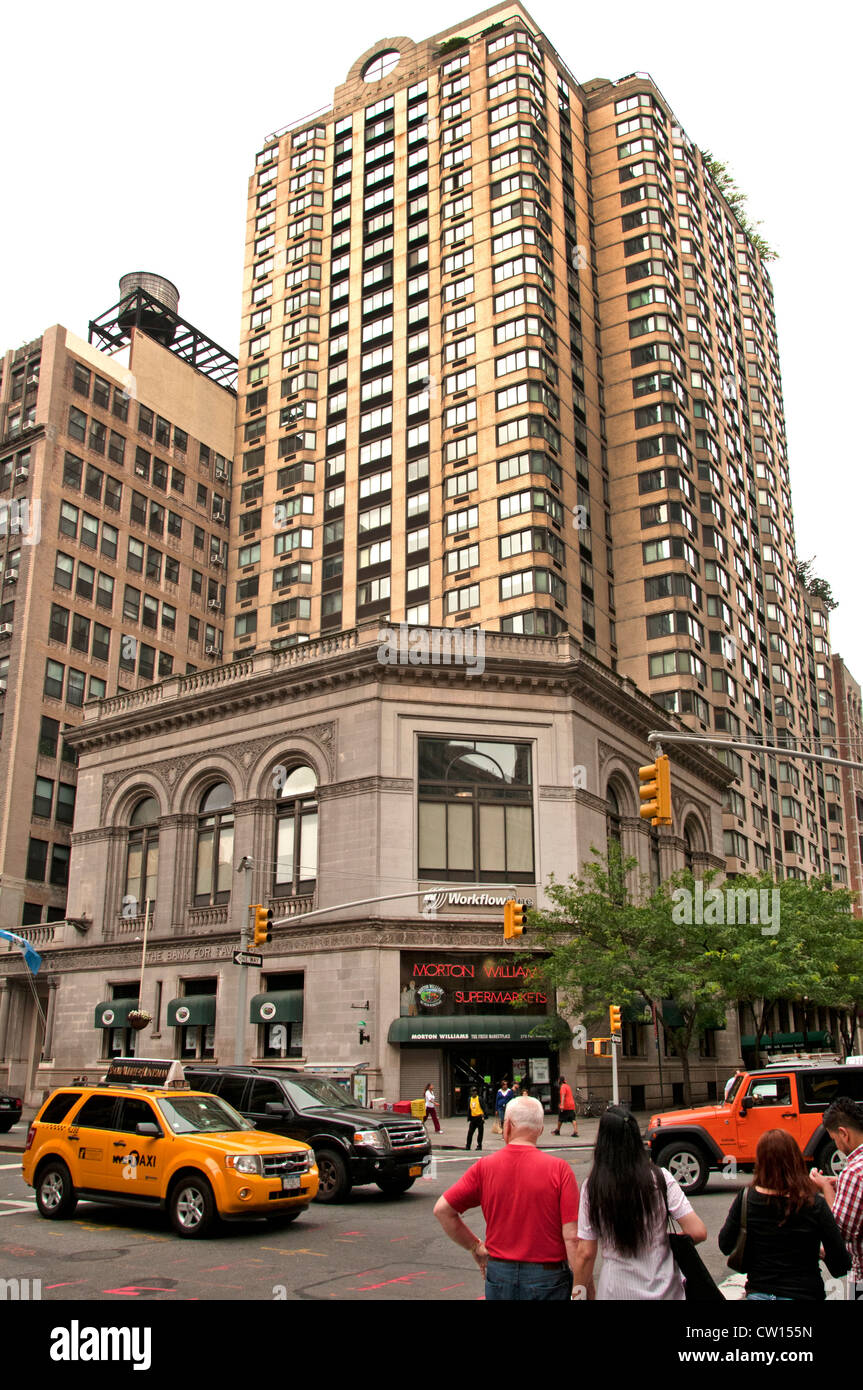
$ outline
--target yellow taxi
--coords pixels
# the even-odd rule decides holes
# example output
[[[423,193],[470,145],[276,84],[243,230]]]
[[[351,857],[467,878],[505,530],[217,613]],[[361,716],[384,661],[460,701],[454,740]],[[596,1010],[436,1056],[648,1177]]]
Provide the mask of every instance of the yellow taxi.
[[[220,1217],[225,1220],[264,1216],[290,1222],[302,1213],[318,1193],[319,1179],[313,1151],[307,1144],[259,1131],[219,1097],[188,1089],[179,1063],[116,1058],[103,1084],[62,1086],[45,1101],[28,1131],[22,1169],[24,1181],[35,1190],[37,1207],[43,1218],[55,1220],[71,1217],[79,1199],[168,1210],[175,1231],[182,1237],[199,1238],[212,1232]]]

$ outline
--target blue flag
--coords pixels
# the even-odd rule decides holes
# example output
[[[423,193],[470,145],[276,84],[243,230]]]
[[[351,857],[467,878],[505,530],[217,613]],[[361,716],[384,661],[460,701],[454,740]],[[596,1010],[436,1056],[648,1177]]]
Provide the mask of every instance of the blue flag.
[[[6,939],[20,948],[24,956],[25,961],[28,967],[33,974],[37,973],[41,965],[42,959],[29,942],[22,937],[6,930],[0,929],[0,938]]]

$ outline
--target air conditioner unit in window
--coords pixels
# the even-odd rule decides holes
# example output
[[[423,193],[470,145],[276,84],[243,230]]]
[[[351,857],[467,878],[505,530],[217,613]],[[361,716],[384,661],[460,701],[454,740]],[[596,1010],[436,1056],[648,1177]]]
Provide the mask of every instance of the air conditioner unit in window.
[[[0,624],[0,637],[11,636],[13,632],[13,624],[8,622]]]
[[[220,568],[224,567],[224,561],[221,556],[211,556],[210,564],[214,567]]]
[[[212,516],[212,520],[217,523],[223,523],[226,521],[226,517],[224,513],[220,512],[214,512]]]
[[[4,578],[6,583],[13,583],[17,582],[19,575],[19,570],[15,567],[6,569]]]
[[[217,468],[215,470],[215,476],[217,480],[223,481],[227,480],[228,475],[226,470]]]
[[[0,679],[0,693],[5,693],[7,687],[7,683],[6,679]]]
[[[25,467],[20,467],[15,470],[15,482],[19,483],[27,480],[29,476],[29,469]]]
[[[220,600],[216,599],[212,599],[208,601],[208,605],[209,609],[216,611],[221,611],[222,605]]]
[[[214,645],[207,645],[205,648],[205,654],[212,657],[216,657],[221,656],[221,649]]]

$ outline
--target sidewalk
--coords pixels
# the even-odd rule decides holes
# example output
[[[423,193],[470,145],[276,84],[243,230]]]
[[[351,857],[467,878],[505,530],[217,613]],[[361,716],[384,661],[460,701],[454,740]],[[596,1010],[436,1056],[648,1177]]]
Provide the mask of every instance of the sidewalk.
[[[557,1116],[546,1114],[543,1134],[539,1142],[539,1147],[550,1150],[562,1150],[583,1149],[586,1155],[592,1153],[600,1120],[592,1118],[577,1118],[578,1136],[574,1138],[569,1121],[564,1125],[560,1136],[554,1135],[553,1131],[557,1124]],[[440,1119],[441,1133],[436,1135],[431,1120],[425,1126],[435,1152],[450,1150],[464,1150],[468,1127],[468,1119],[462,1115]],[[486,1119],[484,1130],[483,1152],[492,1152],[503,1144],[503,1137],[493,1133],[494,1116]],[[647,1119],[638,1115],[639,1124],[642,1130]],[[475,1135],[471,1147],[476,1148]]]

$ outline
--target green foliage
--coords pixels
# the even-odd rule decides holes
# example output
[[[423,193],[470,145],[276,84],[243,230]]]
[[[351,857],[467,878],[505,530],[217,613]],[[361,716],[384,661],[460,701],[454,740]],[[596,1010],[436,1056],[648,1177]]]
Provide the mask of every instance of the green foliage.
[[[465,36],[456,36],[442,42],[438,47],[438,56],[442,56],[469,43],[469,38]]]
[[[605,856],[593,848],[594,859],[566,883],[550,882],[547,891],[554,908],[529,913],[529,925],[538,945],[549,953],[541,969],[545,981],[559,990],[566,1013],[590,1021],[605,1019],[608,1005],[651,1000],[673,1050],[681,1060],[685,1099],[690,1100],[689,1051],[695,1037],[740,1002],[751,1005],[759,1040],[770,1010],[775,1001],[808,996],[813,1003],[848,1009],[863,996],[863,921],[850,915],[851,894],[835,887],[827,877],[807,883],[796,880],[775,881],[768,875],[742,877],[724,882],[722,890],[779,892],[779,917],[730,923],[725,905],[717,922],[710,921],[709,890],[720,874],[715,869],[704,875],[705,905],[701,921],[685,922],[680,902],[696,902],[696,878],[688,871],[680,871],[656,888],[637,876],[637,860],[624,857],[613,843]],[[780,928],[776,933],[761,931],[770,922]]]
[[[797,561],[795,566],[797,581],[806,589],[808,593],[822,602],[827,610],[831,613],[838,605],[838,601],[833,597],[831,585],[826,581],[816,576],[813,571],[814,562],[817,557],[813,557],[806,561]]]
[[[706,170],[733,213],[742,231],[746,234],[762,260],[768,262],[777,259],[777,253],[757,229],[762,225],[762,221],[752,222],[747,211],[747,196],[739,188],[727,163],[717,160],[710,151],[704,150],[701,155]]]

